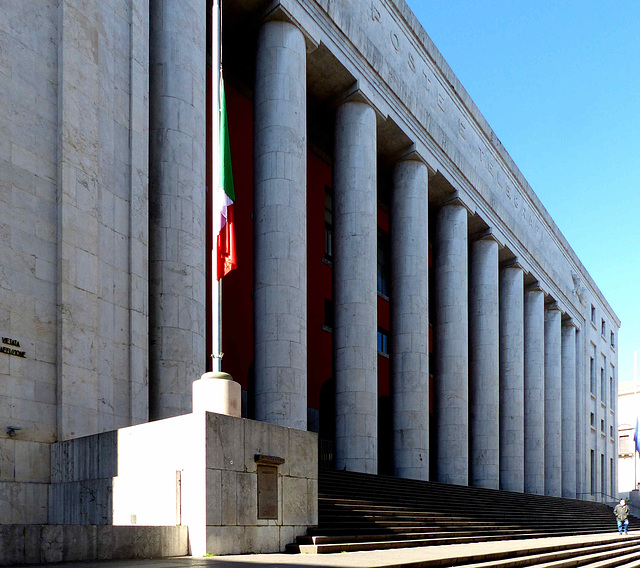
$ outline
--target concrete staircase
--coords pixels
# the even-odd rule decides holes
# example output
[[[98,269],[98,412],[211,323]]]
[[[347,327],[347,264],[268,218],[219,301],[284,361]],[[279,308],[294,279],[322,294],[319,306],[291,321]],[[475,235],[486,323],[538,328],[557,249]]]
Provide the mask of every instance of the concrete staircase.
[[[402,479],[349,472],[321,470],[319,478],[319,524],[287,549],[292,552],[323,553],[360,551],[484,542],[496,542],[517,539],[534,539],[567,535],[592,535],[596,533],[611,533],[617,529],[611,506],[572,499],[558,498]],[[611,563],[617,557],[640,559],[640,532],[638,536],[619,537],[615,534],[602,535],[602,541],[570,543],[565,550],[542,551],[526,556],[531,547],[524,545],[517,549],[519,566],[540,565],[579,557],[590,563],[594,557]],[[631,518],[630,529],[640,529],[640,520]],[[575,562],[572,566],[590,565]],[[601,566],[621,565],[608,563]],[[504,564],[485,564],[500,566]]]

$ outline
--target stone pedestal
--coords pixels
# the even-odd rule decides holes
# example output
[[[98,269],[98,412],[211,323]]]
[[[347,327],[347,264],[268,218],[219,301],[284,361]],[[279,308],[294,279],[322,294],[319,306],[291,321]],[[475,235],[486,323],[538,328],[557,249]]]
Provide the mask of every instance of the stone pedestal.
[[[207,411],[237,417],[241,417],[241,388],[240,384],[234,381],[230,374],[220,372],[209,372],[202,375],[201,379],[194,381],[192,386],[193,400],[193,412]]]

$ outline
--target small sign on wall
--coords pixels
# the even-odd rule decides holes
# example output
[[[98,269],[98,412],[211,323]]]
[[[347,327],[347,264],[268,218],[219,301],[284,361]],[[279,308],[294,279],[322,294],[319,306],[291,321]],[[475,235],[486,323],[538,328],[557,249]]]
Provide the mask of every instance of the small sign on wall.
[[[19,349],[20,347],[20,342],[14,339],[6,337],[2,337],[2,345],[0,345],[0,352],[5,354],[14,356],[22,358],[26,358],[26,352]]]

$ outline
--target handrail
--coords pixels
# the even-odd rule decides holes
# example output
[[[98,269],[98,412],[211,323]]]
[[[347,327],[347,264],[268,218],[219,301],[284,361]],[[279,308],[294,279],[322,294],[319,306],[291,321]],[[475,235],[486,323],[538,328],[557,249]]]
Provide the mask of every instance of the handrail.
[[[598,498],[598,496],[601,496],[601,498],[609,498],[613,501],[619,501],[620,497],[619,496],[615,496],[607,493],[601,492],[580,492],[575,495],[579,496],[586,495],[592,496],[596,498]]]

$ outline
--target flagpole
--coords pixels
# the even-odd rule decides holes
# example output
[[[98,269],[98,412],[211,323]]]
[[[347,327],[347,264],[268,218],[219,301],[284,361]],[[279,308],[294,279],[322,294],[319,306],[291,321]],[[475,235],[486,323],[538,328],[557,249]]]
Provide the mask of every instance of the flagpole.
[[[221,23],[220,0],[212,0],[211,21],[211,28],[212,44],[211,48],[212,88],[211,137],[212,141],[211,147],[212,181],[212,196],[216,192],[220,177],[220,98],[221,54]],[[215,239],[217,235],[213,235],[214,242],[211,252],[212,258],[211,267],[216,285],[212,286],[211,294],[212,318],[212,338],[211,345],[212,371],[221,371],[222,332],[222,280],[217,280],[217,259]],[[213,206],[210,215],[220,214],[215,209],[215,200],[211,199]]]
[[[636,409],[636,428],[638,424],[638,410],[637,385],[637,359],[638,351],[634,350],[634,405]],[[637,443],[634,439],[634,490],[638,489],[637,472],[637,462],[638,456],[637,447]]]

